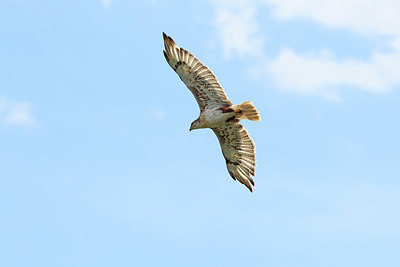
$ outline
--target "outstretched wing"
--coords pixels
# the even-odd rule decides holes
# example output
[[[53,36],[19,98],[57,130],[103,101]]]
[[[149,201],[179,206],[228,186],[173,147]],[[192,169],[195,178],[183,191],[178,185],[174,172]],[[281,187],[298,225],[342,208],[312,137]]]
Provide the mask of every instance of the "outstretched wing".
[[[222,87],[217,80],[216,76],[213,73],[208,67],[204,65],[192,54],[183,48],[179,48],[172,38],[163,33],[164,42],[165,48],[164,55],[168,63],[171,67],[179,76],[195,97],[201,111],[210,106],[229,106],[233,104],[229,101]]]
[[[252,192],[252,184],[254,187],[254,182],[252,178],[255,174],[256,159],[255,158],[255,146],[253,141],[243,126],[237,122],[233,121],[212,129],[217,136],[219,140],[223,155],[226,161],[227,168],[229,173],[233,179],[238,181],[243,184]]]

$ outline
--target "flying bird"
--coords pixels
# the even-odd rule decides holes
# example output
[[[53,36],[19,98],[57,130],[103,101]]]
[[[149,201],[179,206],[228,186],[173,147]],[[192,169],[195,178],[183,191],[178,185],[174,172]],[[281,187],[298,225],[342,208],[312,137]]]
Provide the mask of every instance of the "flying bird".
[[[247,101],[241,104],[235,105],[228,99],[222,87],[218,82],[217,78],[209,68],[203,64],[192,54],[186,50],[177,46],[172,38],[163,33],[165,49],[163,52],[166,60],[171,67],[178,75],[194,96],[200,109],[200,115],[191,125],[189,130],[205,128],[211,128],[218,138],[228,171],[231,177],[243,184],[252,192],[254,184],[253,176],[255,175],[256,160],[254,143],[245,129],[239,122],[243,119],[255,121],[260,121],[261,117],[251,101]]]

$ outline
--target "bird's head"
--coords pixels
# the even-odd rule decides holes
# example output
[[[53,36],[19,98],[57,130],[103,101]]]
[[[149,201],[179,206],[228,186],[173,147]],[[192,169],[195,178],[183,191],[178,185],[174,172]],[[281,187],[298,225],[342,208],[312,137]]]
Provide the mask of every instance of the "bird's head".
[[[202,127],[201,126],[200,121],[201,120],[197,119],[196,120],[192,122],[190,127],[189,131],[201,128],[204,128]]]

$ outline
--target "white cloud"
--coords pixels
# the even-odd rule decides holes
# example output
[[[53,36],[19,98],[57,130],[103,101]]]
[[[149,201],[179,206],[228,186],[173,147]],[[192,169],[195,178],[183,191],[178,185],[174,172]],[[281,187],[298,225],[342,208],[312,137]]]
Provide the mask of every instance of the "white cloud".
[[[10,125],[30,125],[34,123],[34,120],[32,114],[32,105],[27,102],[22,102],[18,103],[10,100],[4,97],[0,97],[0,122]]]
[[[338,27],[350,29],[360,33],[400,35],[400,1],[396,0],[383,0],[379,1],[373,0],[263,0],[262,2],[272,5],[274,8],[274,15],[280,19],[306,18],[310,18],[327,26],[334,27]]]
[[[369,61],[363,61],[351,59],[339,61],[331,53],[327,52],[317,55],[298,55],[288,49],[284,49],[277,58],[267,64],[266,71],[272,75],[281,89],[305,94],[322,96],[331,100],[339,100],[338,94],[334,90],[335,86],[342,85],[347,85],[373,92],[389,92],[395,85],[400,84],[400,53],[387,54],[381,53],[374,53]]]
[[[167,114],[164,110],[158,107],[152,107],[150,110],[150,111],[152,115],[155,120],[164,120],[166,118]]]
[[[234,1],[219,1],[213,2],[217,9],[217,13],[215,23],[219,32],[224,50],[225,57],[230,58],[233,56],[239,56],[240,58],[244,58],[248,56],[258,56],[262,55],[262,49],[264,40],[263,36],[259,33],[258,23],[256,21],[254,16],[255,12],[255,7],[250,1],[244,0],[238,0]]]
[[[400,85],[400,26],[400,0],[386,0],[380,1],[366,0],[244,0],[238,1],[218,1],[216,12],[217,16],[216,25],[223,43],[223,47],[227,56],[238,56],[242,58],[256,55],[264,70],[261,75],[268,75],[274,79],[279,89],[295,93],[320,96],[333,101],[340,99],[337,89],[341,86],[353,87],[371,92],[389,92],[396,86]],[[393,51],[384,53],[379,51],[373,52],[368,60],[360,60],[353,58],[338,60],[333,53],[326,49],[322,51],[315,51],[311,54],[296,54],[292,48],[282,48],[280,53],[275,59],[268,59],[263,56],[263,45],[264,35],[259,31],[261,27],[255,16],[255,10],[259,9],[263,4],[272,7],[275,18],[281,20],[292,20],[300,18],[313,20],[328,27],[341,28],[363,35],[368,35],[373,38],[379,38],[383,36],[392,42]],[[230,11],[235,9],[237,13]]]
[[[305,202],[309,201],[316,204],[311,204],[309,212],[301,216],[290,216],[287,218],[283,218],[279,215],[274,218],[273,213],[268,218],[274,220],[279,224],[300,225],[313,225],[313,227],[324,229],[351,229],[364,235],[372,235],[385,232],[392,234],[400,235],[400,215],[394,211],[400,210],[400,188],[397,184],[391,187],[380,187],[374,184],[352,185],[330,184],[326,185],[306,184],[305,183],[299,184],[294,181],[282,179],[275,184],[270,183],[271,190],[277,194],[288,194]],[[324,209],[319,209],[322,205]]]
[[[112,5],[112,0],[101,0],[101,3],[104,8],[106,8],[110,7],[111,3]]]

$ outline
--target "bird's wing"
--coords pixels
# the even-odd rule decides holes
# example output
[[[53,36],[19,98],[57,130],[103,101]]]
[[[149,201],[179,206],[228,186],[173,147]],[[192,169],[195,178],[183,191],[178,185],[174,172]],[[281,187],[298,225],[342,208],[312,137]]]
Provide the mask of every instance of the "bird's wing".
[[[254,187],[254,182],[252,178],[255,174],[256,159],[255,158],[255,146],[253,141],[243,126],[237,122],[231,121],[212,129],[217,136],[219,140],[223,155],[226,161],[227,168],[229,173],[233,179],[238,181],[243,184],[252,192],[252,184]]]
[[[233,104],[229,101],[222,87],[217,80],[217,78],[209,68],[201,63],[195,56],[183,48],[179,48],[172,38],[163,33],[164,43],[165,46],[164,55],[168,63],[193,94],[198,104],[201,111],[202,111],[208,107],[215,106],[229,106]]]

